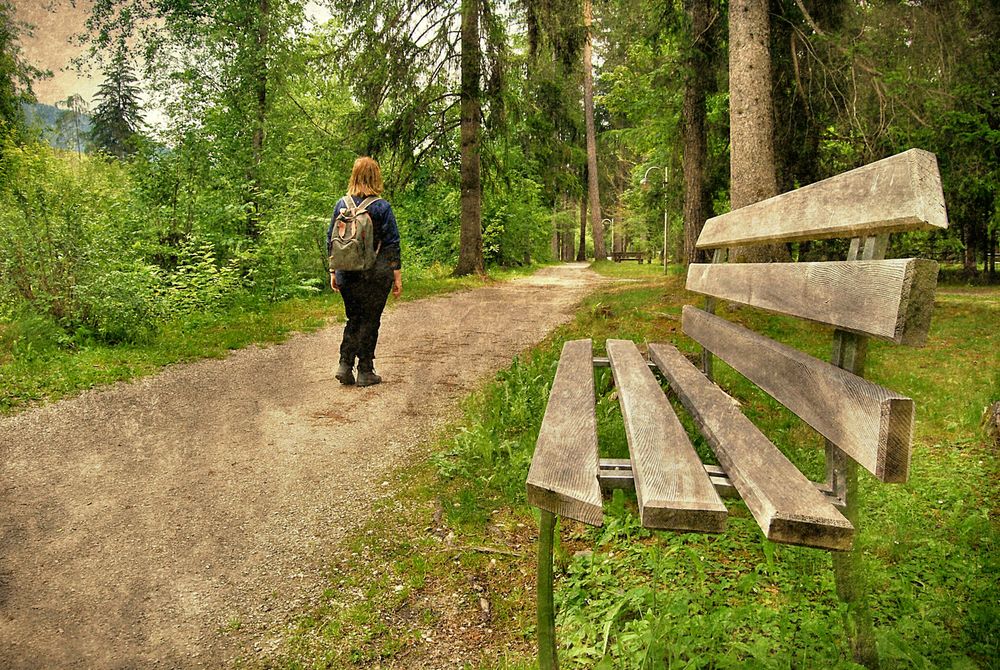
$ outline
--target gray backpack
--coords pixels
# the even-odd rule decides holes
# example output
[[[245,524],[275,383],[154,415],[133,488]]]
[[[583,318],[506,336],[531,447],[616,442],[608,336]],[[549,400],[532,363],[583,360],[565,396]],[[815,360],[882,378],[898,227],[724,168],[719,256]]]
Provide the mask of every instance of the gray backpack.
[[[373,268],[378,250],[375,245],[374,225],[366,208],[381,198],[372,196],[365,199],[359,204],[349,195],[344,197],[344,206],[335,219],[329,247],[329,270],[369,270]]]

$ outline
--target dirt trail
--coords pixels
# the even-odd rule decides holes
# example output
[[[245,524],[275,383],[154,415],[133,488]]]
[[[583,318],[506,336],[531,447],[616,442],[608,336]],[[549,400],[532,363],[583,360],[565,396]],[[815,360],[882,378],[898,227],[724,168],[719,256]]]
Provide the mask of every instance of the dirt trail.
[[[391,493],[393,471],[455,410],[456,400],[570,317],[578,300],[603,280],[583,265],[562,265],[506,284],[398,305],[384,316],[376,366],[387,382],[368,389],[338,386],[333,376],[342,325],[265,349],[250,347],[224,359],[173,366],[160,375],[91,392],[0,421],[0,668],[75,668],[222,667],[245,650],[220,631],[230,622],[276,621],[322,583],[322,569],[342,538],[365,519],[371,501]]]

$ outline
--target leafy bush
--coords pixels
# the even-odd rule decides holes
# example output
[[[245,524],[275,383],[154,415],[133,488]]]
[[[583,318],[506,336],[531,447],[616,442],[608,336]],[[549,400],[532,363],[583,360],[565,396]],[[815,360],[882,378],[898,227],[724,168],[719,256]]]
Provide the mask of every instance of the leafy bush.
[[[411,190],[399,197],[393,204],[402,240],[403,264],[408,266],[415,261],[420,265],[437,262],[452,266],[457,262],[459,249],[460,221],[459,214],[460,194],[458,189],[448,183],[428,184],[426,189],[418,193]]]
[[[95,158],[63,159],[53,149],[40,145],[15,146],[7,141],[0,156],[0,302],[7,313],[28,312],[51,318],[68,332],[84,329],[114,342],[142,338],[160,316],[156,295],[156,277],[137,254],[143,232],[140,209],[128,190],[129,178],[123,167]]]
[[[179,250],[177,267],[166,279],[166,289],[163,293],[166,312],[172,316],[180,316],[198,312],[214,312],[226,307],[241,290],[241,283],[235,263],[220,266],[217,261],[214,246],[210,243],[192,236],[186,240]]]
[[[104,272],[90,274],[85,281],[75,287],[75,297],[81,307],[83,327],[77,328],[78,336],[92,333],[105,342],[136,341],[146,339],[155,329],[155,324],[163,315],[165,306],[162,301],[160,288],[162,273],[154,266],[139,263],[131,264],[115,264],[109,261]]]
[[[532,259],[549,260],[551,253],[549,246],[553,230],[550,214],[540,205],[540,185],[526,179],[520,179],[510,188],[489,194],[484,203],[483,227],[483,248],[485,262],[505,266],[512,266],[530,263]]]

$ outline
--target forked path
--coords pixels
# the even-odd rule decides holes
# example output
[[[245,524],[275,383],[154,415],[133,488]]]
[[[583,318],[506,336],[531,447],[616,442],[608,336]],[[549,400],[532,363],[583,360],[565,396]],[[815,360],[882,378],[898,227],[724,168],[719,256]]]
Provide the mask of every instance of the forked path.
[[[582,265],[562,265],[504,284],[398,305],[384,315],[377,367],[386,382],[371,388],[340,387],[333,378],[342,325],[294,338],[279,347],[241,349],[225,359],[173,366],[157,376],[96,391],[0,420],[0,668],[148,668],[222,667],[240,652],[221,631],[231,622],[253,623],[295,607],[295,601],[321,585],[322,567],[343,538],[366,519],[372,501],[391,492],[392,472],[414,454],[416,445],[455,412],[456,400],[572,315],[580,299],[603,280]]]

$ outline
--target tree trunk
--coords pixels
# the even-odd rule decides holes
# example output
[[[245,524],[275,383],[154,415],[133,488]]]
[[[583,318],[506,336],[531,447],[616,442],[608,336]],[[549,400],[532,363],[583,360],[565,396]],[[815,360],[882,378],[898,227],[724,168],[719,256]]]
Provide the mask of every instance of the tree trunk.
[[[729,11],[730,117],[731,149],[731,205],[734,210],[778,194],[775,168],[773,110],[771,87],[771,63],[769,47],[769,27],[768,0],[731,0]],[[746,262],[763,262],[788,260],[787,250],[781,245],[760,245],[751,247],[741,247],[733,250],[734,260]]]
[[[261,200],[264,189],[261,176],[264,136],[267,107],[267,90],[268,68],[267,57],[269,34],[270,0],[259,0],[259,14],[257,18],[257,52],[255,56],[257,60],[257,70],[255,74],[254,89],[256,106],[252,142],[252,163],[250,171],[250,206],[248,211],[247,232],[252,239],[259,237],[262,214],[262,205]]]
[[[996,277],[996,264],[997,246],[998,242],[997,237],[997,231],[993,230],[990,234],[989,240],[989,275],[991,283],[995,281]]]
[[[973,227],[967,224],[963,231],[963,241],[964,245],[963,262],[963,274],[970,278],[977,274],[976,240]]]
[[[706,184],[707,141],[705,127],[707,90],[710,84],[707,33],[709,26],[709,0],[685,0],[685,8],[690,20],[692,41],[687,57],[687,74],[685,84],[683,108],[683,166],[684,188],[683,223],[684,235],[684,253],[682,261],[684,265],[703,260],[704,253],[699,255],[695,247],[697,239],[709,214],[709,201]]]
[[[574,245],[574,234],[573,226],[567,225],[566,229],[562,233],[563,243],[561,260],[566,261],[573,261],[575,252]]]
[[[591,28],[592,20],[592,0],[583,0],[585,36],[583,54],[584,94],[584,103],[588,168],[588,184],[590,217],[596,259],[602,259],[606,257],[602,226],[599,187],[599,176],[597,164],[596,133],[594,118],[592,50]]]
[[[461,55],[461,165],[460,187],[461,229],[459,262],[454,272],[455,276],[484,272],[484,265],[482,245],[480,160],[480,66],[481,60],[479,26],[480,0],[462,0]]]
[[[581,219],[580,222],[580,227],[579,244],[577,252],[576,260],[580,262],[586,261],[586,239],[587,217],[587,195],[585,194],[581,197],[580,208]]]

